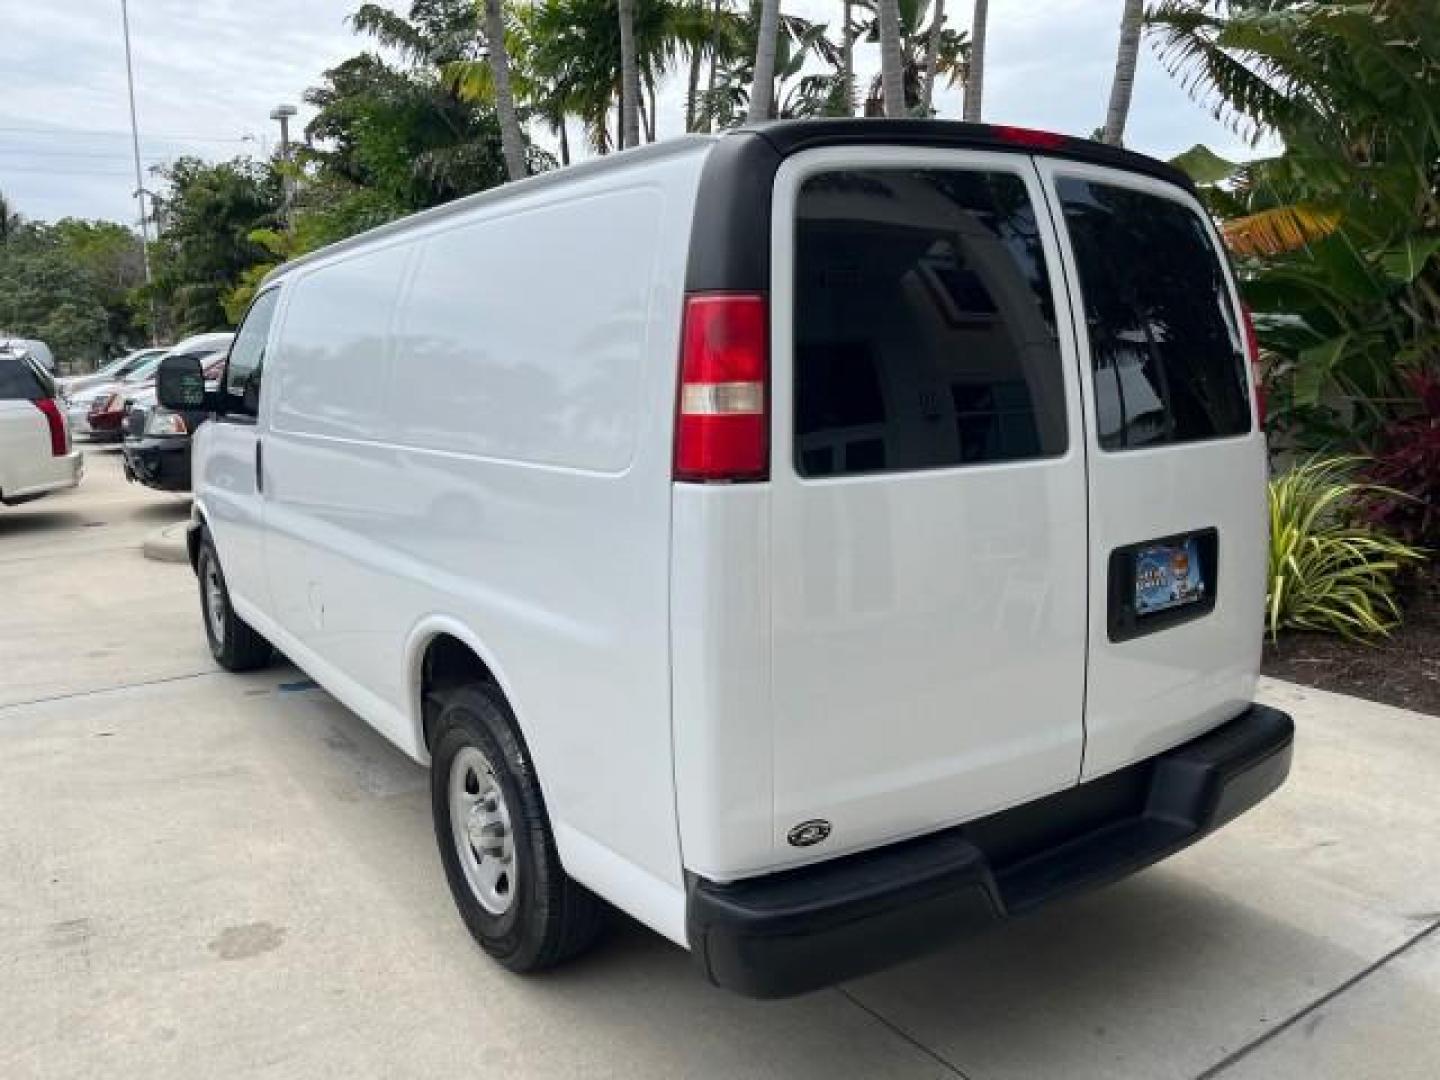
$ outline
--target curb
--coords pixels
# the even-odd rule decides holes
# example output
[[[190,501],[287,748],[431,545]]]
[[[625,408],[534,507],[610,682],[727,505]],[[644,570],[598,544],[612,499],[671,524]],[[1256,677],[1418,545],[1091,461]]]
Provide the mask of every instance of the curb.
[[[164,527],[148,535],[142,543],[142,552],[146,558],[162,562],[187,563],[189,558],[186,543],[186,529],[189,522],[179,522]]]

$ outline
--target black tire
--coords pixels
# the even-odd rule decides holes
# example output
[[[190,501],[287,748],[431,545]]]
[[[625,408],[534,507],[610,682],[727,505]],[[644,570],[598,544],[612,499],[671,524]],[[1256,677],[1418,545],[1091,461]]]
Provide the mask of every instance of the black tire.
[[[262,668],[270,663],[274,652],[270,643],[233,612],[220,561],[207,528],[202,532],[196,566],[202,614],[211,654],[220,666],[231,672],[246,672]],[[214,577],[216,610],[212,613],[210,576],[213,572]]]
[[[476,683],[442,690],[430,695],[428,705],[434,716],[431,775],[432,812],[439,853],[454,900],[466,925],[483,950],[507,968],[520,973],[540,971],[579,954],[594,942],[603,926],[605,907],[596,896],[568,877],[560,863],[540,787],[528,754],[503,695],[489,685]],[[456,758],[469,749],[477,750],[491,766],[509,817],[515,885],[506,910],[494,914],[482,904],[462,865],[462,842],[452,823],[450,781]]]

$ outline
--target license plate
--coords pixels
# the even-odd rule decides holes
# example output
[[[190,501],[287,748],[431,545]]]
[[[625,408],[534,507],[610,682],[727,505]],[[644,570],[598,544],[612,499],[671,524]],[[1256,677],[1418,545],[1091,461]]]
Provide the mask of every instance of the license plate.
[[[1197,540],[1192,537],[1179,544],[1154,544],[1141,548],[1136,552],[1134,564],[1134,611],[1138,617],[1199,603],[1205,599],[1207,590]]]

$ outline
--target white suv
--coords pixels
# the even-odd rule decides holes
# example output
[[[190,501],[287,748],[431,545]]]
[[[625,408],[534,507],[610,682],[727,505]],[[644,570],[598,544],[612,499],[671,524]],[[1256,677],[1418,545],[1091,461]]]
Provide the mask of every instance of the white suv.
[[[10,506],[67,488],[78,485],[83,471],[82,455],[73,448],[68,421],[51,376],[28,357],[8,350],[0,350],[0,502]]]
[[[1291,720],[1252,702],[1261,648],[1266,566],[1265,447],[1252,393],[1246,322],[1217,233],[1181,173],[1135,154],[1047,133],[926,121],[788,122],[628,151],[459,201],[292,261],[267,278],[237,335],[221,389],[208,393],[195,363],[162,362],[161,403],[217,412],[194,436],[194,554],[212,653],[231,671],[263,665],[275,646],[430,772],[439,853],[464,921],[489,953],[514,970],[540,969],[589,943],[606,900],[686,948],[714,982],[754,996],[789,995],[898,961],[972,928],[1145,867],[1219,826],[1278,787],[1290,764]]]

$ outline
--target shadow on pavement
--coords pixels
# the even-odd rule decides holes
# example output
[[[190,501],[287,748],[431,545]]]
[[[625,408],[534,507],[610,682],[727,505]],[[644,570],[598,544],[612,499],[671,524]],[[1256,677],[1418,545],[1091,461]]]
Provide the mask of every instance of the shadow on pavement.
[[[0,537],[33,533],[44,531],[81,528],[88,516],[74,511],[24,511],[23,507],[0,507]]]
[[[129,520],[162,524],[185,519],[190,515],[191,501],[188,496],[182,497],[167,493],[153,492],[156,502],[130,511],[128,515]]]

